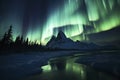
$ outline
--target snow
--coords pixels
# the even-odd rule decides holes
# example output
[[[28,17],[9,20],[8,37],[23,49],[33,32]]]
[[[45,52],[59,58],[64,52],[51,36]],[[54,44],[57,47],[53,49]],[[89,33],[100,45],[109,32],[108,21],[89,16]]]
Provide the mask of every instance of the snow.
[[[72,52],[72,55],[74,51],[58,51],[60,52],[55,51],[53,52],[34,52],[22,54],[5,55],[0,56],[0,80],[17,80],[21,79],[21,78],[35,73],[39,73],[41,72],[41,68],[40,67],[47,64],[47,61],[51,58],[57,57],[60,56],[70,55]]]
[[[47,46],[48,48],[57,49],[55,48],[60,49],[78,49],[76,50],[80,49],[78,50],[83,49],[87,49],[96,48],[99,46],[92,43],[87,43],[81,42],[79,41],[75,42],[68,38],[66,36],[62,31],[60,31],[57,36],[58,37],[52,36],[50,40],[47,44]]]
[[[97,70],[98,70],[112,74],[117,75],[115,76],[120,76],[120,54],[117,54],[117,52],[113,52],[112,55],[109,51],[109,54],[101,54],[87,55],[84,56],[84,55],[79,58],[76,62],[79,63],[89,66]]]
[[[33,74],[39,73],[40,75],[41,71],[41,66],[42,66],[46,65],[49,59],[58,57],[63,56],[76,56],[78,55],[76,54],[81,54],[79,55],[78,56],[81,56],[80,57],[76,62],[90,66],[94,68],[105,70],[112,72],[117,75],[120,75],[120,68],[119,70],[120,64],[120,55],[115,52],[110,53],[109,51],[110,54],[97,54],[91,55],[85,54],[87,55],[82,54],[79,53],[81,52],[75,51],[53,51],[49,52],[32,52],[19,54],[5,55],[1,55],[0,58],[0,80],[22,80],[20,79],[28,76],[29,76]]]

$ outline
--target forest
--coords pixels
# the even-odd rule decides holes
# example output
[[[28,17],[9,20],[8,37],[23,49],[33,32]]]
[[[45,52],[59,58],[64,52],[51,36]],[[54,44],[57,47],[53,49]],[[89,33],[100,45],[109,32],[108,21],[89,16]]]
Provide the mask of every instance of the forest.
[[[25,40],[24,36],[20,35],[18,35],[15,39],[14,41],[13,38],[13,31],[12,27],[13,29],[12,25],[11,25],[8,30],[9,31],[5,32],[1,40],[0,41],[0,51],[1,55],[3,53],[18,52],[17,53],[21,52],[34,51],[39,51],[44,50],[44,46],[42,46],[42,45],[37,43],[36,41],[34,42],[30,41],[27,37]]]

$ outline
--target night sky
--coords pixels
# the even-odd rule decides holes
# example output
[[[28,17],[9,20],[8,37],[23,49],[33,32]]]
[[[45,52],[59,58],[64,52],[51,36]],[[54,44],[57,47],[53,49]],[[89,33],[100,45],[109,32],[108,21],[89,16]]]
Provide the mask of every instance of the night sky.
[[[101,33],[99,32],[106,32],[105,34],[112,34],[113,32],[111,33],[107,32],[108,31],[114,28],[119,27],[120,23],[120,0],[0,0],[0,37],[1,39],[4,33],[9,27],[11,24],[13,27],[13,34],[14,38],[19,35],[23,35],[26,39],[27,37],[32,41],[38,40],[37,41],[38,43],[42,42],[42,44],[45,44],[50,37],[52,36],[54,32],[54,28],[58,28],[59,31],[59,27],[63,26],[63,31],[65,32],[66,36],[70,38],[75,41],[76,40],[85,40],[80,35],[83,34],[92,35],[92,37],[87,36],[88,40],[92,40],[90,41],[96,40],[96,42],[98,42],[103,42],[107,40],[99,40],[97,41],[96,36],[96,34],[100,39],[101,35],[97,35]],[[86,25],[90,25],[93,26],[93,30],[89,30],[90,29],[88,27],[86,31],[82,24]],[[111,37],[116,39],[109,39],[110,37],[107,38],[110,40],[116,40],[120,38],[115,37]],[[64,27],[67,25],[72,25],[68,30],[68,27]],[[104,36],[104,34],[102,33],[103,35],[101,36]],[[79,30],[79,31],[76,30],[80,29]]]

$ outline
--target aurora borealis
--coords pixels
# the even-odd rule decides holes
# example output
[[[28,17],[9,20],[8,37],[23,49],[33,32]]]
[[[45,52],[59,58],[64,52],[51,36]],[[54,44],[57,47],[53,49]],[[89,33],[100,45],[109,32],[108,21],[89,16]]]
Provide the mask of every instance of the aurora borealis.
[[[109,30],[116,27],[116,26],[120,25],[120,9],[119,11],[120,5],[120,0],[58,0],[60,1],[56,0],[1,0],[0,3],[0,38],[2,38],[2,36],[7,29],[8,29],[11,24],[13,25],[13,32],[14,38],[19,35],[23,35],[26,39],[27,37],[32,41],[38,40],[37,41],[38,43],[42,42],[42,44],[46,44],[46,38],[50,38],[53,34],[55,32],[53,32],[55,28],[68,25],[74,25],[69,27],[76,27],[74,28],[68,29],[65,27],[64,31],[66,34],[66,36],[74,40],[81,40],[81,36],[80,35],[84,33],[83,23],[85,25],[90,25],[94,27],[94,30],[90,31],[88,30],[86,31],[89,31],[88,34],[96,33]],[[79,32],[78,30],[79,28]]]

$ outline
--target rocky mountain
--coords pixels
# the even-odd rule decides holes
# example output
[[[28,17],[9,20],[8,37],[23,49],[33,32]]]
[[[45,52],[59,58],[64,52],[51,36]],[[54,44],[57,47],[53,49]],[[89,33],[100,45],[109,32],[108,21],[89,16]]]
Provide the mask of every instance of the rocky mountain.
[[[61,31],[60,30],[57,36],[58,37],[52,36],[51,38],[47,44],[46,46],[49,48],[56,49],[56,48],[59,49],[89,49],[98,47],[98,46],[92,43],[88,43],[82,42],[79,41],[75,42],[68,38],[67,39],[66,35]]]

